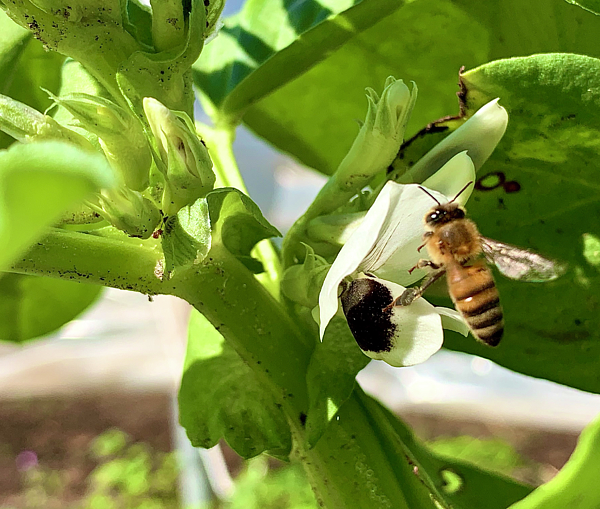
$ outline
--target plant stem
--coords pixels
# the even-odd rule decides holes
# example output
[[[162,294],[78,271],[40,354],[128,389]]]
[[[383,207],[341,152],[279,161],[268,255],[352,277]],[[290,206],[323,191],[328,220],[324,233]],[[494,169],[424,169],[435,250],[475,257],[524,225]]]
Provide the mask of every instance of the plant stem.
[[[225,125],[219,125],[213,128],[197,122],[196,126],[206,144],[213,162],[217,180],[216,187],[234,187],[248,195],[248,192],[239,170],[233,151],[233,143],[235,139],[235,126]],[[257,276],[275,298],[279,299],[279,285],[282,269],[278,253],[271,241],[267,239],[260,242],[254,247],[254,253],[261,261],[265,269],[264,273]]]
[[[169,281],[158,278],[163,257],[159,248],[149,247],[141,241],[125,241],[51,228],[47,236],[35,244],[27,254],[13,266],[13,272],[42,275],[95,283],[150,294],[169,294],[183,298],[208,318],[254,372],[266,390],[271,393],[287,417],[294,439],[292,458],[301,461],[310,478],[318,498],[328,509],[351,509],[358,507],[405,509],[404,496],[397,482],[375,422],[369,411],[353,395],[341,409],[338,420],[331,423],[324,436],[313,449],[308,450],[303,422],[308,406],[306,377],[311,351],[302,332],[286,311],[243,265],[220,244],[216,242],[203,262],[175,273]]]

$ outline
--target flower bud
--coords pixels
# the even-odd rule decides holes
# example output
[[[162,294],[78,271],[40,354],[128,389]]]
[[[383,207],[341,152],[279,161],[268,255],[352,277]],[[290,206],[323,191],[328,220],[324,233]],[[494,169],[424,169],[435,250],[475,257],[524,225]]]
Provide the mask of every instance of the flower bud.
[[[312,248],[305,244],[306,250],[306,256],[303,264],[292,266],[285,271],[281,284],[281,289],[283,293],[288,299],[311,309],[315,307],[318,303],[319,293],[330,266],[325,259],[315,254]]]
[[[101,146],[109,162],[121,177],[122,182],[128,187],[138,192],[148,188],[150,167],[152,163],[152,153],[142,126],[138,119],[131,113],[107,99],[86,94],[79,93],[58,97],[48,92],[53,100],[72,114],[78,121],[81,127],[97,135]]]
[[[123,231],[130,236],[145,239],[150,237],[162,219],[160,212],[153,202],[138,192],[132,190],[124,186],[116,188],[103,190],[96,198],[96,203],[88,202],[88,206],[100,214],[115,227]]]
[[[69,141],[85,149],[92,150],[94,149],[87,139],[55,121],[52,117],[43,114],[32,108],[9,97],[0,95],[0,129],[22,143],[52,139]]]
[[[164,166],[165,188],[162,201],[162,207],[165,214],[169,216],[174,214],[183,207],[191,204],[212,190],[215,182],[215,175],[212,169],[212,162],[204,144],[197,135],[191,120],[185,113],[171,111],[154,98],[146,97],[143,101],[144,110],[151,128],[156,140],[161,160]]]
[[[417,87],[413,83],[413,90],[409,90],[402,80],[397,80],[391,76],[387,78],[384,90],[380,98],[373,89],[367,88],[368,109],[365,121],[349,152],[340,164],[334,177],[340,182],[349,182],[356,188],[362,188],[377,173],[388,167],[395,157],[403,140],[405,129],[417,96]],[[357,177],[360,182],[356,183]]]
[[[324,216],[320,216],[310,221],[307,226],[306,231],[308,237],[312,242],[327,243],[339,248],[344,245],[352,234],[364,219],[366,212],[356,212],[358,213],[338,214]]]

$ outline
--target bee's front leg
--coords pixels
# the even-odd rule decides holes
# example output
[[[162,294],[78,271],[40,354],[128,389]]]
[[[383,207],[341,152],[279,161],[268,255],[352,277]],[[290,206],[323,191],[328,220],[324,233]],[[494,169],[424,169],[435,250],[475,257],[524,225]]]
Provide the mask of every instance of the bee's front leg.
[[[419,253],[422,249],[422,248],[426,246],[430,238],[433,234],[433,232],[431,231],[427,231],[423,234],[422,241],[423,239],[423,244],[418,247],[417,250]]]
[[[410,269],[408,270],[409,274],[413,272],[416,269],[422,269],[428,267],[432,268],[432,269],[436,270],[440,268],[440,266],[434,263],[429,260],[424,259],[420,259],[417,264]]]

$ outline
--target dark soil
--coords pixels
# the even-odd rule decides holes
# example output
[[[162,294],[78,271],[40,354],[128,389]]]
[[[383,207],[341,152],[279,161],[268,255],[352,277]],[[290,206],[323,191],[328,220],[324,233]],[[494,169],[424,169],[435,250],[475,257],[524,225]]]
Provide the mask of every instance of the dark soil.
[[[71,398],[0,402],[0,507],[22,507],[23,474],[17,468],[17,456],[24,451],[33,451],[37,455],[38,463],[46,468],[66,473],[66,480],[62,494],[65,506],[81,498],[86,491],[86,479],[97,464],[88,452],[91,442],[99,435],[110,428],[117,428],[127,433],[134,442],[144,442],[157,451],[168,452],[171,448],[170,415],[171,409],[169,396],[164,394],[110,394]],[[471,421],[449,420],[434,416],[411,413],[402,416],[422,439],[429,440],[440,436],[447,437],[466,435],[482,438],[500,438],[513,445],[517,452],[536,463],[543,470],[528,471],[518,477],[535,485],[547,480],[565,463],[575,446],[578,434],[554,432],[480,423]],[[228,448],[224,454],[233,473],[240,470],[241,460]]]

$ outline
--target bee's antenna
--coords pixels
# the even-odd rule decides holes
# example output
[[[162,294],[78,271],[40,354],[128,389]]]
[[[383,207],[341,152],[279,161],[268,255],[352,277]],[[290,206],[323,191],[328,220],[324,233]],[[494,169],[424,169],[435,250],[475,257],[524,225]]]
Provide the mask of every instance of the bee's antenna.
[[[473,181],[471,181],[467,183],[457,194],[450,202],[451,203],[455,201],[472,183],[473,185]]]
[[[441,205],[441,204],[428,190],[421,186],[419,186],[420,189],[428,195],[439,205]]]

